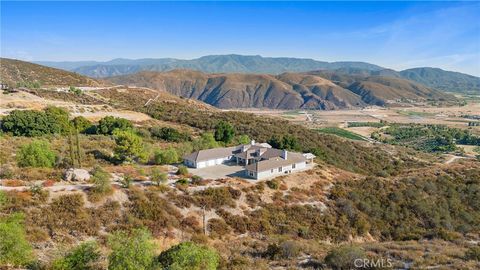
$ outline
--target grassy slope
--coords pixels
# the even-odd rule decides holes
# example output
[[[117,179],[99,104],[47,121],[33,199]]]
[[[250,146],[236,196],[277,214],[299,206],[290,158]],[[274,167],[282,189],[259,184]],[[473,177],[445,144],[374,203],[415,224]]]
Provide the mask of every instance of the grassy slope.
[[[100,86],[102,83],[93,79],[74,73],[58,69],[43,66],[23,61],[4,58],[0,58],[0,73],[2,81],[13,85],[14,87],[18,82],[29,83],[38,82],[42,86]]]
[[[245,134],[258,141],[267,141],[274,136],[282,136],[291,135],[298,139],[302,151],[315,153],[322,160],[337,167],[355,172],[369,174],[394,174],[400,172],[403,168],[414,167],[423,165],[408,156],[395,157],[378,148],[363,147],[353,142],[345,141],[335,137],[322,134],[299,125],[293,124],[285,120],[281,120],[277,118],[261,117],[241,112],[222,112],[209,107],[199,107],[198,102],[177,98],[169,100],[170,94],[162,93],[163,97],[145,107],[143,106],[148,98],[134,91],[120,92],[113,90],[97,91],[119,106],[146,113],[159,120],[177,123],[208,131],[213,129],[219,120],[226,120],[234,125],[238,134]]]

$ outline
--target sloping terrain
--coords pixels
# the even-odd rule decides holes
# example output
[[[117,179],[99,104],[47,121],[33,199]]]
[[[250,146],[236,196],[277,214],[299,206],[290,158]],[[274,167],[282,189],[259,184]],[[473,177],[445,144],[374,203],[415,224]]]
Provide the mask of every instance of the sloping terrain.
[[[473,76],[457,72],[447,71],[437,68],[422,67],[424,68],[414,68],[401,71],[400,73],[402,77],[426,85],[426,86],[445,91],[465,93],[473,93],[480,94],[480,78]]]
[[[101,86],[103,83],[93,79],[75,73],[53,68],[18,60],[4,58],[0,58],[0,73],[1,81],[7,83],[14,85],[18,83],[25,84],[31,84],[36,83],[42,86]]]
[[[468,93],[472,93],[476,94],[480,93],[480,78],[466,74],[444,70],[437,68],[426,67],[407,69],[399,72],[389,69],[377,70],[373,70],[358,68],[347,67],[334,70],[326,70],[316,71],[324,76],[332,78],[337,78],[355,76],[365,77],[374,76],[380,76],[396,78],[401,78],[419,83],[430,88],[449,92]]]
[[[197,99],[220,108],[250,108],[295,109],[299,108],[328,110],[361,107],[368,105],[384,105],[390,102],[407,99],[413,101],[440,100],[454,100],[453,97],[428,88],[419,84],[404,79],[376,76],[348,75],[344,74],[338,75],[333,72],[325,71],[306,73],[284,73],[277,76],[262,74],[208,74],[196,71],[182,70],[175,70],[167,72],[142,72],[129,75],[107,78],[114,83],[164,90],[179,96]]]

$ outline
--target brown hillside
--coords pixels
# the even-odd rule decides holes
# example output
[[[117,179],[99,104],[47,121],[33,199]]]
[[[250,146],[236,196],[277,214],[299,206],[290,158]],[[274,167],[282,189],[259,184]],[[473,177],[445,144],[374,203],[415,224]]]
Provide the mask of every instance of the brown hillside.
[[[100,86],[105,83],[74,73],[62,70],[35,64],[23,61],[4,58],[0,58],[0,71],[1,81],[15,86],[18,83],[39,83],[42,87],[49,86]]]
[[[201,100],[207,103],[220,108],[247,108],[296,109],[300,108],[329,110],[362,107],[368,105],[384,105],[392,101],[409,99],[414,101],[437,100],[454,100],[453,97],[428,88],[417,83],[402,79],[378,76],[363,77],[365,76],[336,75],[331,73],[316,72],[308,73],[284,73],[277,76],[262,74],[208,74],[196,71],[184,70],[174,70],[167,72],[151,72],[147,71],[128,75],[109,78],[108,80],[114,83],[164,90],[179,96]]]

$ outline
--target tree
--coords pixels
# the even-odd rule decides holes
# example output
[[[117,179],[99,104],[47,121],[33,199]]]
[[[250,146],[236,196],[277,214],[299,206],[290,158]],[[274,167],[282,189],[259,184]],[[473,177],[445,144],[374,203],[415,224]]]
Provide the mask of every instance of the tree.
[[[101,267],[99,266],[101,255],[100,250],[96,242],[92,241],[88,241],[82,243],[69,252],[62,258],[55,260],[52,265],[52,269],[57,270],[91,270],[98,269]]]
[[[273,148],[281,149],[296,150],[300,150],[300,145],[298,142],[297,138],[291,135],[287,135],[280,137],[276,136],[272,137],[268,142]]]
[[[168,179],[168,175],[157,168],[153,168],[150,176],[150,180],[158,186],[160,186],[160,184],[162,184],[166,183]]]
[[[202,134],[201,137],[193,142],[193,150],[198,151],[198,150],[214,148],[219,146],[218,142],[215,139],[215,138],[213,134],[209,132],[206,132]]]
[[[229,123],[224,121],[221,121],[216,125],[215,130],[215,138],[217,141],[221,141],[227,144],[231,142],[235,135],[234,127]]]
[[[89,120],[82,116],[78,116],[74,118],[73,117],[72,122],[73,126],[79,131],[77,132],[83,133],[89,128],[93,125],[92,124]]]
[[[236,136],[234,142],[235,140],[235,144],[248,144],[252,141],[251,140],[248,135],[238,135],[240,136]]]
[[[152,127],[150,130],[152,136],[159,138],[163,140],[174,142],[180,142],[190,140],[190,136],[186,133],[179,132],[179,131],[173,128],[169,127],[161,127],[163,128],[156,127]]]
[[[57,107],[51,106],[50,106],[45,109],[45,114],[48,120],[48,122],[51,128],[51,133],[56,134],[66,134],[69,132],[72,125],[70,121],[69,120],[69,113],[65,109]]]
[[[175,149],[171,147],[168,148],[164,150],[157,150],[154,155],[154,160],[155,164],[172,164],[178,162],[179,158],[177,153]]]
[[[213,270],[217,269],[219,262],[219,257],[217,252],[207,247],[201,246],[191,242],[183,242],[161,253],[158,258],[158,261],[164,269],[175,270],[187,269],[192,270]]]
[[[116,129],[113,134],[116,144],[114,151],[115,159],[121,162],[126,162],[143,161],[147,158],[147,154],[144,148],[143,141],[141,137],[136,134],[133,130],[124,130]]]
[[[5,132],[10,132],[15,136],[30,136],[28,137],[40,136],[50,134],[57,134],[59,133],[66,134],[70,125],[68,112],[63,109],[55,107],[49,107],[43,111],[27,110],[14,110],[7,116],[3,118],[2,125],[2,130]]]
[[[54,166],[56,157],[55,153],[51,150],[49,144],[45,141],[35,140],[30,143],[22,146],[17,153],[17,160],[18,166],[23,167],[45,167],[50,168]]]
[[[108,258],[109,261],[108,270],[138,270],[149,269],[152,267],[154,256],[154,245],[150,233],[144,229],[135,229],[129,233],[124,231],[117,231],[108,238],[108,245],[111,250],[111,252]]]
[[[119,118],[111,116],[106,116],[100,120],[96,130],[98,134],[111,135],[113,134],[114,130],[118,129],[121,130],[125,130],[132,129],[133,127],[132,123],[128,120],[123,118]]]
[[[32,261],[33,257],[32,248],[26,239],[25,229],[23,223],[24,218],[22,214],[12,214],[8,216],[0,218],[0,265],[4,266],[7,265],[20,266],[25,265]]]
[[[105,171],[100,167],[99,166],[95,168],[93,172],[91,181],[93,182],[93,189],[94,193],[99,194],[107,194],[112,192],[112,189],[110,179],[111,177],[109,173]]]

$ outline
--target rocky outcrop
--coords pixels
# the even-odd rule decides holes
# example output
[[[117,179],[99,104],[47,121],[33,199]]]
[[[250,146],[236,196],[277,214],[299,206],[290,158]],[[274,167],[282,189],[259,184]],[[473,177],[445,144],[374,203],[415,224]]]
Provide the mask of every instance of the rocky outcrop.
[[[74,169],[72,168],[65,171],[63,179],[66,181],[87,181],[89,180],[91,176],[89,172],[87,170],[83,169]]]

